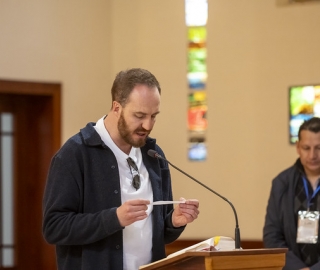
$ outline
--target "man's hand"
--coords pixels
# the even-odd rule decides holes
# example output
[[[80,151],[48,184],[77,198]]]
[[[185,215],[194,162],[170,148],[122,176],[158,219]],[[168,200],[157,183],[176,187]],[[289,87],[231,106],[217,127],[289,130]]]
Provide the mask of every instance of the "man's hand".
[[[127,226],[137,221],[147,218],[147,214],[146,212],[148,208],[148,206],[147,206],[150,202],[149,200],[137,199],[133,200],[130,200],[126,202],[119,207],[118,207],[116,211],[120,225],[123,227]]]
[[[172,214],[172,222],[174,227],[180,227],[192,222],[198,217],[199,213],[200,213],[198,209],[199,207],[199,201],[194,199],[188,200],[183,199],[185,198],[180,198],[180,200],[185,200],[185,203],[180,203],[174,210]]]

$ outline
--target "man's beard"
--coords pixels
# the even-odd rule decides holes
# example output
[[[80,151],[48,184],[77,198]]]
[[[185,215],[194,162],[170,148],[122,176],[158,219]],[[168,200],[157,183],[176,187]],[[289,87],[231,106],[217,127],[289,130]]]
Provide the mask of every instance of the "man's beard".
[[[135,140],[133,139],[132,134],[127,124],[123,115],[123,113],[121,113],[118,123],[118,130],[120,134],[120,135],[124,141],[134,147],[139,148],[145,145],[146,141],[144,138],[142,138]],[[144,131],[142,132],[146,132],[148,131],[142,128],[140,129],[135,130],[135,132]]]

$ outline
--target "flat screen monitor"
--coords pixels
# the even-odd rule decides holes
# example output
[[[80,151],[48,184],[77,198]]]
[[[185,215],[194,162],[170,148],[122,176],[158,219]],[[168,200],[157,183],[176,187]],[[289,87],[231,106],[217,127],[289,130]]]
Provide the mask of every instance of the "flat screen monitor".
[[[289,140],[292,145],[297,141],[298,137],[298,133],[300,125],[305,121],[315,116],[320,118],[320,83],[318,84],[303,85],[291,86],[289,88]]]

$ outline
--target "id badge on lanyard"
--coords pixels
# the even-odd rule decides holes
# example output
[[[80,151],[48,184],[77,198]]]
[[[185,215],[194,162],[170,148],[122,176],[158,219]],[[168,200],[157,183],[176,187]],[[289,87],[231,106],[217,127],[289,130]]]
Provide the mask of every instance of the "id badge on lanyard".
[[[297,239],[297,243],[306,243],[313,244],[317,243],[318,237],[319,212],[320,211],[299,211],[298,214],[298,220]]]
[[[306,192],[307,200],[307,211],[299,211],[298,214],[298,218],[297,239],[297,243],[304,243],[313,244],[317,243],[318,238],[318,234],[319,218],[320,212],[318,211],[309,211],[310,205],[311,200],[312,200],[320,189],[320,186],[315,190],[311,198],[309,198],[307,183],[305,178],[303,178],[305,191]]]

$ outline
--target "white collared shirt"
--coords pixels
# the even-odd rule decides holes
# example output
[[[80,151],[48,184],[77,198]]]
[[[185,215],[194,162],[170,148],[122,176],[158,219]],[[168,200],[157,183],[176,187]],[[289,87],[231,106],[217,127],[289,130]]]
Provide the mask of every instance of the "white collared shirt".
[[[104,125],[104,117],[100,118],[94,127],[104,143],[112,150],[117,160],[120,178],[121,198],[122,203],[134,199],[144,199],[153,201],[153,195],[151,183],[149,179],[149,175],[145,166],[142,160],[142,156],[140,148],[136,148],[132,147],[129,156],[119,149],[110,136]],[[147,212],[148,216],[145,220],[138,221],[128,226],[123,229],[123,270],[135,270],[139,269],[139,266],[150,263],[152,256],[152,218],[151,213],[154,207],[149,205]],[[134,160],[138,168],[141,184],[140,188],[137,191],[132,185],[132,180],[133,176],[126,159],[130,156]]]

